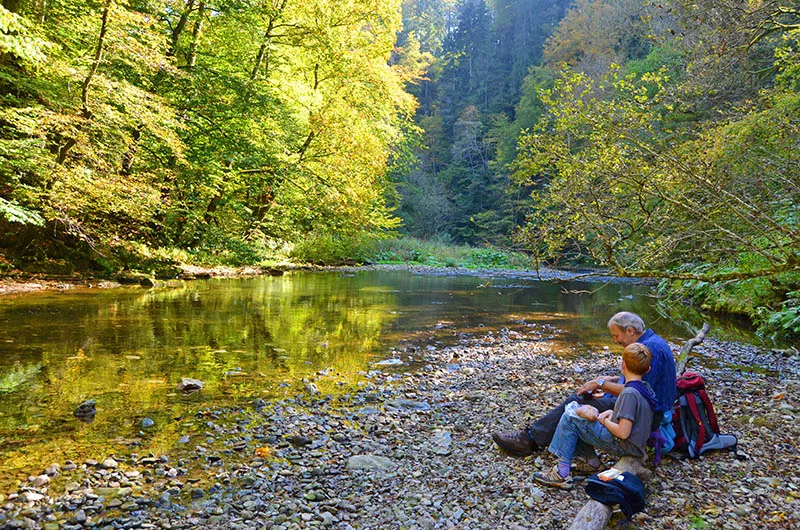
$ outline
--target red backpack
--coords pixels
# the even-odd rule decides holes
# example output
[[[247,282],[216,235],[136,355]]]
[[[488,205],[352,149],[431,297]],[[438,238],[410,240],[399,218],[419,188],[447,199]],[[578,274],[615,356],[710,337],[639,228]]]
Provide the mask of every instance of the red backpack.
[[[673,406],[673,427],[676,433],[675,442],[675,450],[687,452],[690,458],[697,458],[707,450],[732,448],[736,453],[737,439],[734,435],[720,434],[717,418],[710,400],[705,388],[705,380],[701,375],[695,372],[686,372],[677,378],[678,397]]]

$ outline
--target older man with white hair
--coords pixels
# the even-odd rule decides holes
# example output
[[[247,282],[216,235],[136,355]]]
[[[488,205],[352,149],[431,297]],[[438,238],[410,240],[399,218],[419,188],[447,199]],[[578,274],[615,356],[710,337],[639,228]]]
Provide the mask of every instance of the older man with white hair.
[[[589,404],[597,408],[600,412],[613,409],[616,398],[623,389],[625,381],[623,375],[604,375],[586,382],[578,388],[576,394],[569,397],[566,401],[526,428],[519,431],[493,433],[492,438],[499,447],[508,453],[519,456],[526,456],[549,446],[556,428],[567,404],[576,400],[579,404]],[[673,353],[666,341],[647,328],[639,316],[630,312],[618,312],[608,322],[608,328],[615,342],[623,347],[636,342],[643,344],[651,351],[652,359],[650,371],[641,378],[650,385],[655,393],[657,404],[656,413],[664,414],[664,424],[667,425],[671,415],[671,408],[676,396],[676,367]],[[667,445],[663,448],[668,451],[672,446],[672,438],[666,433]],[[588,462],[590,467],[595,468],[600,466],[600,461]]]

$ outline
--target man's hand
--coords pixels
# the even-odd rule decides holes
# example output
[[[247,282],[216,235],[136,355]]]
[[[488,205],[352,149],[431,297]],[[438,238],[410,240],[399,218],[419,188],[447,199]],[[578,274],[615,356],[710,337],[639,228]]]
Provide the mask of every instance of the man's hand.
[[[577,395],[590,394],[596,390],[599,389],[605,393],[610,393],[618,396],[622,389],[622,386],[617,384],[620,378],[617,374],[617,376],[601,376],[596,379],[591,380],[582,384],[577,391]],[[596,381],[599,379],[604,379],[605,383],[601,389]]]
[[[593,422],[597,421],[598,415],[598,410],[594,407],[590,405],[582,405],[576,409],[576,414],[580,417]]]
[[[610,419],[614,411],[610,410],[605,410],[607,411],[604,411],[598,415],[598,421],[602,423],[603,419]]]
[[[595,390],[599,388],[596,380],[591,380],[584,383],[578,388],[577,393],[579,396],[583,394],[590,394]]]

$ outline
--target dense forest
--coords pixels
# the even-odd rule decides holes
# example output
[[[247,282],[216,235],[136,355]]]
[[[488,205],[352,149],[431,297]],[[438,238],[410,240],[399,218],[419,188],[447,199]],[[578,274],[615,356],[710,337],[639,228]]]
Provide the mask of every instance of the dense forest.
[[[800,332],[800,134],[800,7],[797,3],[700,1],[580,0],[573,3],[520,0],[494,5],[478,0],[466,0],[448,6],[440,38],[422,48],[437,58],[414,93],[420,102],[416,120],[423,131],[416,168],[400,180],[404,200],[400,209],[407,230],[420,237],[443,237],[459,242],[515,245],[532,253],[537,262],[602,265],[621,275],[663,278],[662,292],[677,298],[692,298],[705,308],[746,314],[768,330]],[[407,8],[405,31],[428,36],[424,24],[443,9],[442,2],[422,12]]]
[[[190,0],[116,1],[2,0],[0,28],[0,269],[57,273],[79,268],[107,272],[143,264],[184,261],[247,264],[286,254],[305,260],[368,256],[369,243],[396,234],[449,243],[522,249],[538,264],[602,266],[622,275],[662,278],[662,293],[712,309],[746,314],[770,333],[800,332],[800,5],[793,1],[495,0]]]

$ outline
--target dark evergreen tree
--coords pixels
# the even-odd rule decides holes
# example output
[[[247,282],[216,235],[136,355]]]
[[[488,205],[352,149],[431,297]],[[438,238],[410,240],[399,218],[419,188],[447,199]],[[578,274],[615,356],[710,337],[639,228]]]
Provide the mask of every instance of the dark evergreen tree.
[[[407,233],[430,238],[432,227],[440,227],[437,235],[463,242],[498,242],[509,234],[517,224],[517,194],[508,177],[507,164],[514,158],[516,141],[520,128],[529,125],[531,110],[523,108],[524,121],[517,120],[516,111],[520,104],[524,107],[531,98],[520,100],[522,84],[530,67],[540,64],[544,43],[565,13],[570,0],[514,0],[504,3],[481,0],[459,0],[455,6],[445,0],[408,0],[404,6],[405,34],[419,34],[422,49],[436,55],[437,60],[428,70],[427,80],[410,90],[420,101],[417,121],[425,130],[422,143],[425,148],[418,151],[419,164],[401,178],[403,198],[398,212],[404,217]],[[446,33],[439,33],[443,40],[430,39],[425,24],[433,15],[446,22]],[[445,193],[434,200],[430,194]],[[436,219],[421,219],[428,214]]]

